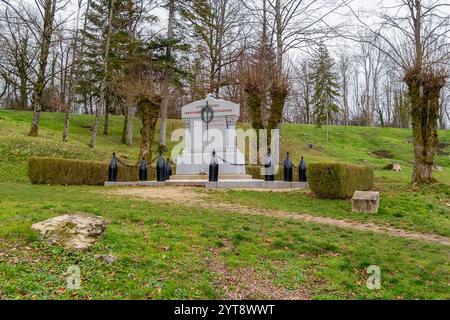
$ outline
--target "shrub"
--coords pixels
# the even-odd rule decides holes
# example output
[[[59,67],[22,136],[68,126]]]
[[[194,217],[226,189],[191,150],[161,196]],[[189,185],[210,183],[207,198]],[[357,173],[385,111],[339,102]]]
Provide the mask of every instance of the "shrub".
[[[32,157],[28,159],[28,176],[33,184],[49,184],[72,185],[103,185],[108,179],[109,162],[90,161],[45,157]],[[138,174],[139,170],[137,166],[130,167],[119,164],[118,173],[118,181],[134,181],[138,180]],[[149,180],[154,176],[154,170],[149,167],[148,170]]]
[[[353,193],[358,190],[361,191],[369,190],[373,188],[373,171],[371,167],[354,165],[341,163],[314,163],[309,165],[308,166],[307,175],[310,189],[321,198],[340,199],[344,199],[352,197]]]

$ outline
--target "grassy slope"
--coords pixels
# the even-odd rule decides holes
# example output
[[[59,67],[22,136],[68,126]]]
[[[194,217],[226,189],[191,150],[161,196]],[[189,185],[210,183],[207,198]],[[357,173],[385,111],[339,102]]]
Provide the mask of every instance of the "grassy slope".
[[[16,181],[26,182],[26,159],[30,156],[55,156],[88,160],[109,160],[113,151],[132,162],[136,160],[139,152],[139,134],[140,124],[139,119],[134,119],[133,136],[133,146],[126,146],[120,143],[123,123],[123,118],[110,116],[110,136],[103,135],[103,118],[101,118],[96,150],[91,150],[87,145],[90,139],[89,127],[93,124],[93,117],[88,115],[76,115],[71,117],[70,126],[69,143],[62,142],[62,133],[65,115],[61,113],[42,113],[41,117],[39,137],[34,139],[27,136],[29,126],[32,116],[31,112],[0,111],[0,176]],[[181,121],[171,120],[168,125],[168,133],[181,125]],[[169,140],[169,149],[176,143]]]
[[[279,193],[270,193],[270,196],[261,197],[259,192],[251,191],[229,191],[216,193],[217,199],[237,202],[249,205],[256,203],[262,207],[280,209],[290,211],[362,221],[370,221],[378,223],[385,223],[406,229],[425,232],[430,232],[450,236],[450,156],[446,155],[449,151],[448,147],[443,149],[441,155],[436,155],[435,164],[443,167],[443,173],[434,173],[440,184],[422,189],[414,188],[409,185],[413,164],[412,144],[408,142],[412,139],[410,129],[386,128],[349,127],[332,126],[329,130],[329,141],[325,142],[326,129],[303,125],[284,125],[281,130],[282,142],[282,150],[290,150],[294,159],[299,159],[303,154],[307,162],[326,161],[343,161],[358,164],[371,164],[375,171],[376,189],[380,190],[382,195],[381,207],[378,215],[364,215],[351,213],[351,201],[336,201],[313,199],[305,192]],[[380,159],[371,153],[378,150],[389,150],[393,155],[393,159]],[[387,164],[396,162],[402,165],[402,172],[394,172],[381,169]],[[450,143],[450,131],[439,131],[439,138],[442,143]],[[306,145],[313,144],[317,147],[313,151]]]
[[[261,277],[275,278],[274,284],[291,289],[305,287],[316,298],[449,298],[448,277],[450,273],[447,247],[299,222],[292,222],[227,213],[223,214],[204,209],[194,210],[172,205],[160,205],[112,197],[99,197],[97,193],[104,189],[93,187],[32,186],[26,177],[25,159],[31,155],[50,155],[91,159],[107,160],[113,150],[134,160],[138,152],[138,120],[135,121],[135,145],[128,147],[120,145],[121,118],[112,116],[111,136],[99,135],[97,149],[92,151],[88,149],[89,130],[82,127],[92,125],[92,116],[72,116],[70,143],[60,142],[63,120],[63,114],[42,114],[40,138],[26,137],[32,114],[25,112],[0,111],[0,240],[0,297],[11,298],[221,298],[224,292],[213,284],[216,276],[206,265],[206,258],[211,256],[210,249],[219,250],[217,258],[231,268],[253,267]],[[390,150],[405,169],[401,174],[376,169],[377,185],[383,195],[381,211],[378,215],[350,215],[348,201],[328,201],[313,199],[303,192],[279,193],[245,191],[208,192],[212,198],[258,206],[381,223],[389,223],[403,228],[438,233],[449,236],[450,164],[448,157],[437,156],[437,163],[444,167],[444,172],[436,175],[442,184],[419,191],[408,187],[412,159],[411,144],[406,143],[410,130],[348,127],[331,127],[329,143],[324,142],[324,130],[308,126],[285,125],[282,129],[283,150],[289,149],[296,161],[302,153],[308,162],[322,160],[336,160],[357,163],[367,162],[379,167],[392,161],[373,157],[368,152],[380,149]],[[101,214],[111,221],[104,240],[86,254],[76,254],[42,244],[30,228],[31,223],[72,210]],[[64,290],[64,272],[71,263],[82,267],[82,289],[75,293]],[[365,286],[364,268],[372,264],[381,265],[383,280],[381,291],[370,291]],[[111,266],[94,259],[94,254],[109,252],[116,254],[120,259]],[[440,132],[441,141],[450,141],[450,132]],[[311,150],[305,146],[310,142],[318,146],[318,150]],[[180,126],[181,121],[171,121],[171,129]]]

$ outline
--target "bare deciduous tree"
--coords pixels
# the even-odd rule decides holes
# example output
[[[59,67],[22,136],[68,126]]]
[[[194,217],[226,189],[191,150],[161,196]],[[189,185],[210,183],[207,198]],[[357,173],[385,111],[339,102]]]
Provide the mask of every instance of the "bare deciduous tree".
[[[99,99],[99,103],[96,109],[95,120],[94,125],[92,130],[91,139],[89,143],[89,148],[94,148],[95,146],[98,131],[100,110],[103,110],[105,106],[105,93],[107,84],[108,66],[110,50],[111,34],[112,36],[111,26],[113,14],[114,4],[115,0],[111,0],[109,6],[109,10],[107,24],[106,29],[107,27],[106,43],[105,43],[103,63],[103,78],[100,86]]]
[[[408,88],[408,96],[411,106],[411,118],[415,161],[412,178],[412,182],[417,184],[434,182],[432,171],[436,146],[438,142],[437,128],[439,115],[439,97],[445,84],[445,80],[448,75],[446,69],[450,56],[450,16],[448,12],[450,5],[446,0],[399,0],[395,6],[390,5],[389,9],[385,7],[379,17],[380,22],[377,28],[370,26],[365,22],[354,12],[360,23],[364,25],[368,31],[378,39],[377,48],[389,57],[398,67],[402,68],[405,82]]]
[[[343,106],[343,119],[344,124],[348,126],[350,117],[349,108],[349,84],[350,76],[352,71],[352,67],[351,58],[348,53],[344,52],[339,55],[338,66],[341,83],[342,98]]]
[[[67,96],[65,120],[63,132],[63,136],[62,140],[66,142],[68,141],[69,128],[70,114],[73,106],[75,96],[74,87],[76,68],[80,65],[81,61],[81,50],[79,50],[79,41],[80,43],[79,34],[79,28],[80,12],[83,4],[83,0],[78,0],[78,8],[76,16],[75,30],[71,46],[72,57],[71,61],[71,65],[69,73],[68,86],[67,90],[68,92]],[[89,9],[89,3],[87,7]]]

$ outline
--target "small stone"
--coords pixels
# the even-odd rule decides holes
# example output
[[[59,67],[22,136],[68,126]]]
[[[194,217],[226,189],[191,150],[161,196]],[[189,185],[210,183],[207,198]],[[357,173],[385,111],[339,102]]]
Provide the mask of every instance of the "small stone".
[[[352,212],[359,213],[377,213],[379,208],[379,192],[369,191],[355,191],[355,192],[352,198]]]
[[[393,164],[392,165],[392,171],[398,172],[402,170],[401,166],[400,165],[400,164],[395,163]]]
[[[58,244],[63,246],[67,249],[82,250],[89,248],[101,237],[107,226],[107,221],[101,217],[83,213],[74,213],[72,214],[67,214],[55,217],[32,225],[32,228],[40,232],[42,238],[46,240],[50,244]]]
[[[433,166],[433,170],[437,172],[443,172],[443,168],[440,166]]]

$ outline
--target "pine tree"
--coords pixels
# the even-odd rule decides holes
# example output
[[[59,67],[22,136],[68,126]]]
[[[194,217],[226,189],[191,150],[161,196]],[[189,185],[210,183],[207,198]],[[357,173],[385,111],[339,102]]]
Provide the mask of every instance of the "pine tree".
[[[89,10],[86,17],[87,21],[86,28],[82,31],[84,39],[83,73],[81,78],[78,82],[77,89],[80,93],[92,94],[93,96],[98,97],[99,85],[102,78],[102,65],[104,53],[105,38],[108,13],[109,0],[91,0],[89,4]]]
[[[180,1],[171,0],[167,0],[164,6],[168,9],[169,18],[168,16],[167,37],[156,37],[149,43],[148,48],[152,55],[155,69],[162,70],[163,76],[161,84],[162,88],[162,98],[160,108],[160,130],[159,149],[166,152],[166,141],[167,119],[171,88],[179,88],[183,86],[183,81],[187,78],[189,73],[186,67],[188,63],[188,56],[191,46],[185,42],[185,36],[182,31],[180,23],[176,18],[176,14],[179,9]]]
[[[100,89],[102,81],[106,76],[106,83],[103,102],[98,101],[103,104],[105,115],[105,121],[104,134],[108,134],[108,114],[114,111],[112,101],[120,102],[120,97],[115,96],[112,87],[112,78],[116,75],[124,72],[124,67],[127,58],[134,44],[134,31],[135,23],[142,12],[138,12],[136,4],[137,0],[90,0],[90,9],[87,15],[87,26],[83,33],[85,44],[84,62],[82,75],[78,81],[77,90],[83,97],[92,96],[100,98]],[[111,5],[113,3],[108,55],[105,52],[107,40],[108,28],[108,17]],[[107,68],[104,68],[104,56],[108,56]],[[105,70],[108,71],[105,77]]]
[[[314,86],[315,92],[312,100],[314,108],[314,114],[316,124],[319,128],[322,124],[331,122],[335,114],[339,112],[339,107],[337,103],[337,98],[339,94],[338,90],[339,86],[337,82],[338,76],[333,70],[334,62],[327,49],[323,44],[318,50],[318,55],[316,59],[314,59],[312,64],[313,72],[311,76]]]

